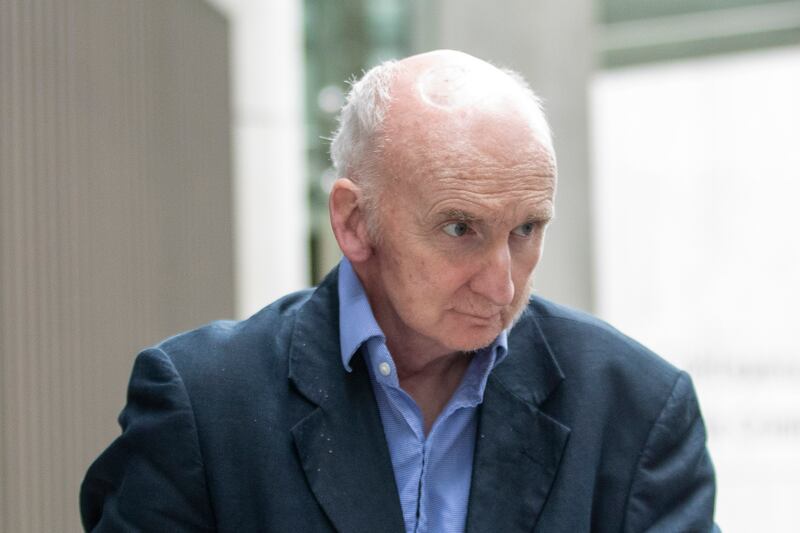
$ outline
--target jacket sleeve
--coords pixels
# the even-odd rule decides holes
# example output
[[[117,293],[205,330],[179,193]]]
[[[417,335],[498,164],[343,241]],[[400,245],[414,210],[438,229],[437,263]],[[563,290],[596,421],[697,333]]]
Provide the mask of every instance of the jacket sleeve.
[[[88,531],[206,531],[214,529],[214,521],[208,493],[193,411],[183,382],[172,362],[162,350],[156,348],[142,352],[136,359],[129,385],[127,403],[119,418],[122,433],[90,467],[81,487],[80,503],[83,526]]]
[[[639,459],[637,469],[629,492],[624,531],[629,533],[652,532],[702,532],[719,531],[713,522],[715,494],[715,474],[706,446],[706,433],[695,393],[689,376],[681,372],[658,418],[652,427]]]

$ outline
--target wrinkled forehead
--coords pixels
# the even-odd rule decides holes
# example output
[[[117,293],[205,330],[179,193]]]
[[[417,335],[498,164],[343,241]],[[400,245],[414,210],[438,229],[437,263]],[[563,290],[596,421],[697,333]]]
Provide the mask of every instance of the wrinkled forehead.
[[[479,77],[474,80],[474,72],[448,67],[428,70],[410,88],[412,101],[395,100],[387,120],[385,141],[383,145],[383,163],[394,178],[406,181],[421,177],[427,179],[455,174],[466,176],[473,174],[484,175],[488,172],[500,175],[506,170],[525,168],[530,174],[555,176],[555,160],[549,146],[542,139],[524,108],[520,108],[520,100],[504,94],[495,94],[472,86],[486,82]]]

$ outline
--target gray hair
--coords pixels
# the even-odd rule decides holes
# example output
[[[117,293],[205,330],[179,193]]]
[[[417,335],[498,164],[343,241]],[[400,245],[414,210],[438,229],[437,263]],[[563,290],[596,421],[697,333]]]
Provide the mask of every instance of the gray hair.
[[[379,237],[378,222],[374,215],[377,205],[377,166],[380,149],[382,128],[391,100],[391,87],[400,67],[398,61],[388,60],[370,69],[359,79],[350,82],[350,89],[339,117],[339,126],[332,139],[330,153],[337,178],[347,177],[358,183],[364,196],[365,208],[370,235],[375,241]]]
[[[350,89],[339,117],[339,126],[333,137],[330,148],[331,158],[338,177],[348,177],[360,164],[366,158],[374,154],[374,148],[391,100],[391,87],[399,67],[397,61],[391,60],[382,63],[365,72],[361,79],[350,82]]]

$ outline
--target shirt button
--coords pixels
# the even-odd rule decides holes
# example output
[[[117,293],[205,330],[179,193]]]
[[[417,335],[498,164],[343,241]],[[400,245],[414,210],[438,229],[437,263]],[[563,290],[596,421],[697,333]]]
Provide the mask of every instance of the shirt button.
[[[380,372],[383,376],[389,376],[391,373],[391,369],[390,365],[386,362],[381,362],[378,367]]]

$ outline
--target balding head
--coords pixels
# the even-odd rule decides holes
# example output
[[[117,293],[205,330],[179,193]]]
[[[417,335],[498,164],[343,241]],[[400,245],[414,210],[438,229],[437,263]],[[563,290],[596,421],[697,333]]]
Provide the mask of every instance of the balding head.
[[[450,50],[440,50],[412,56],[401,61],[389,61],[372,68],[359,80],[353,83],[340,116],[340,124],[331,144],[331,155],[338,178],[346,177],[361,187],[366,210],[371,213],[375,211],[381,188],[387,178],[397,174],[391,170],[399,163],[434,157],[447,158],[447,147],[474,143],[476,157],[491,157],[492,145],[516,146],[521,150],[536,150],[539,157],[549,159],[554,167],[555,160],[549,128],[537,97],[522,78],[514,72],[500,69],[486,62],[464,53]],[[377,220],[370,220],[370,226],[377,237]],[[518,144],[531,139],[536,146]]]
[[[329,203],[333,231],[342,250],[361,280],[391,353],[435,356],[484,347],[513,322],[527,304],[533,271],[541,255],[546,225],[554,214],[555,166],[548,129],[536,97],[520,79],[466,54],[450,51],[436,51],[376,67],[354,85],[342,114],[341,125],[331,149],[340,177],[332,186]]]
[[[500,69],[486,62],[464,53],[450,50],[440,50],[410,57],[397,64],[390,93],[390,105],[384,115],[388,121],[399,120],[410,115],[425,117],[428,121],[422,123],[425,130],[437,127],[459,129],[476,120],[487,119],[517,123],[530,129],[543,147],[552,151],[550,133],[538,99],[521,76],[511,71]]]

